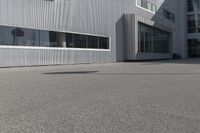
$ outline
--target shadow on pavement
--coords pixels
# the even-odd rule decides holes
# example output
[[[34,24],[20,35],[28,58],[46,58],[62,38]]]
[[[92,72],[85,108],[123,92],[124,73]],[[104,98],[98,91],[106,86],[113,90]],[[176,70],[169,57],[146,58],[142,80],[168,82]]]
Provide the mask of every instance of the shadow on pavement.
[[[140,62],[144,65],[155,65],[170,64],[187,64],[200,65],[200,58],[192,58],[188,59],[182,59],[180,60],[176,59],[178,60],[174,59],[169,60],[155,61],[150,61]]]
[[[126,76],[131,75],[145,75],[143,76],[148,75],[146,76],[151,75],[149,76],[154,75],[200,75],[200,73],[95,73],[93,74],[88,74],[91,75],[126,75],[124,76],[128,75]]]
[[[99,71],[71,71],[69,72],[55,72],[43,73],[45,74],[49,74],[49,75],[53,74],[57,75],[58,74],[86,74],[93,73],[97,73]]]
[[[97,75],[101,76],[102,74],[102,76],[107,75],[119,75],[117,76],[124,75],[126,76],[131,75],[145,75],[143,76],[148,75],[146,76],[151,75],[149,76],[154,75],[200,75],[200,73],[100,73],[97,71],[72,71],[70,72],[55,72],[43,73],[46,74],[51,75],[52,73],[52,75],[67,74],[82,74],[93,75]]]

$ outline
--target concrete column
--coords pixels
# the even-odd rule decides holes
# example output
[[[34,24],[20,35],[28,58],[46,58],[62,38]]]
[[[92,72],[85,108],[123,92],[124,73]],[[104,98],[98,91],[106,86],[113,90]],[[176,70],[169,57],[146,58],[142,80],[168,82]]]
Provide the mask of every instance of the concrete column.
[[[58,34],[57,32],[57,42],[59,45],[59,47],[66,47],[66,34],[64,33],[59,32]]]

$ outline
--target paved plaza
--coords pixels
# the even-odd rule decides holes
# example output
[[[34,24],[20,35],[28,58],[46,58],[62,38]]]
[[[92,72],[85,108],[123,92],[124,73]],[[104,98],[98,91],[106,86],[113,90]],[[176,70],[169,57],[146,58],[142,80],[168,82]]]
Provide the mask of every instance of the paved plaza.
[[[4,68],[0,68],[0,133],[200,133],[200,59],[186,59],[184,60],[170,60],[164,61],[142,62],[119,63],[101,64],[66,65],[54,66]]]

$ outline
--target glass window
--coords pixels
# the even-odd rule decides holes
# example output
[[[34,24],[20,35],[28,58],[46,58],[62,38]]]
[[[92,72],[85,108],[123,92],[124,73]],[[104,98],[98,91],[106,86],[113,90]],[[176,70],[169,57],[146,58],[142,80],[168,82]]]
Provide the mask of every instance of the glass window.
[[[148,2],[145,0],[141,0],[142,2],[141,3],[141,7],[146,8],[144,9],[148,9]]]
[[[56,32],[48,31],[41,30],[39,33],[40,41],[40,46],[43,47],[59,47],[58,43],[56,39]]]
[[[188,39],[188,56],[191,57],[200,57],[200,39]]]
[[[86,48],[86,36],[84,35],[75,34],[74,37],[74,44],[75,48]]]
[[[187,0],[187,8],[188,12],[195,12],[200,10],[200,1],[198,0]]]
[[[66,47],[74,47],[73,38],[73,34],[67,33],[66,34]]]
[[[157,9],[155,8],[157,8],[156,5],[152,4],[151,6],[151,10],[152,12],[156,12]]]
[[[50,47],[60,47],[59,44],[59,42],[57,40],[57,33],[52,31],[49,32],[50,43]]]
[[[152,4],[151,3],[147,3],[148,7],[148,10],[152,11],[152,7],[151,9],[152,5],[151,7]]]
[[[27,46],[39,46],[39,31],[37,30],[27,29],[21,28],[17,28],[13,31],[15,34],[15,41],[16,45],[22,46],[26,45]]]
[[[141,52],[145,52],[145,32],[141,31],[140,35],[141,37],[140,43],[141,42],[140,46],[141,50],[140,48]]]
[[[169,33],[156,28],[154,28],[145,24],[141,23],[139,23],[138,33],[139,45],[139,52],[143,52],[156,53],[169,53],[169,35],[170,35]]]
[[[15,45],[15,32],[13,31],[17,28],[14,27],[0,26],[0,45]]]
[[[198,20],[198,16],[196,15],[188,15],[188,23],[187,21],[188,27],[187,25],[188,29],[188,33],[194,33],[198,32],[198,27],[199,23]]]
[[[87,40],[88,44],[88,48],[99,48],[98,43],[98,37],[94,36],[88,36],[88,42]]]
[[[200,31],[200,0],[187,0],[187,9],[189,13],[190,11],[190,14],[188,14],[187,19],[187,23],[188,33],[199,33]]]
[[[141,7],[155,13],[157,9],[157,6],[154,4],[146,0],[137,0],[137,6]]]
[[[173,22],[175,22],[175,15],[172,13],[164,9],[163,10],[163,16],[167,19]]]
[[[33,29],[16,27],[4,26],[0,26],[0,45],[9,45],[14,46],[12,45],[21,46],[29,46],[48,47],[65,47],[81,48],[100,49],[109,49],[109,37],[103,37],[88,35],[69,33],[58,32],[42,30],[37,30]]]
[[[137,5],[141,7],[142,7],[142,0],[137,0]]]
[[[105,37],[99,37],[99,48],[102,49],[109,49],[109,39]]]

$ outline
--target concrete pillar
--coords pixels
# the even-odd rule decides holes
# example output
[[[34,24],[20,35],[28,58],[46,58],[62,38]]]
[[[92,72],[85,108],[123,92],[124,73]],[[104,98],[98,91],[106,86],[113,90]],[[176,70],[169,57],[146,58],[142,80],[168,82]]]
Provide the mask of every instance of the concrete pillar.
[[[57,33],[57,42],[60,48],[61,47],[66,47],[66,34],[61,32]]]

